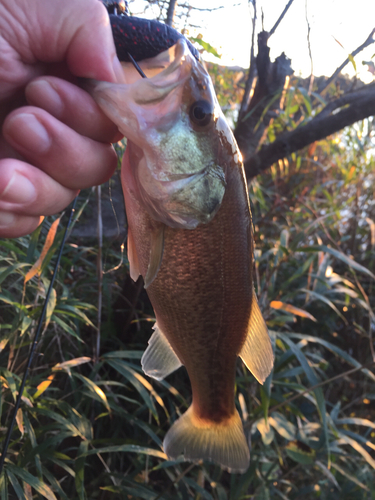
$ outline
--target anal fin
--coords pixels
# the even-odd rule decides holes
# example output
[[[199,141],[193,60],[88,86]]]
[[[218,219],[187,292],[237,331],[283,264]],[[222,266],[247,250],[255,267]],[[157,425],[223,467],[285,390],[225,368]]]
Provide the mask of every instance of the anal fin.
[[[268,332],[267,327],[261,312],[256,298],[255,291],[253,291],[253,298],[247,336],[245,342],[239,355],[244,363],[256,379],[262,384],[270,373],[273,367],[274,357],[271,341]]]
[[[149,263],[148,267],[144,281],[144,286],[146,290],[155,279],[160,268],[162,261],[164,246],[164,224],[160,224],[158,227],[151,231],[151,246]]]
[[[162,380],[168,375],[179,368],[182,364],[169,343],[162,331],[158,327],[156,323],[154,326],[154,331],[148,343],[148,346],[141,359],[141,364],[145,374],[158,380]]]

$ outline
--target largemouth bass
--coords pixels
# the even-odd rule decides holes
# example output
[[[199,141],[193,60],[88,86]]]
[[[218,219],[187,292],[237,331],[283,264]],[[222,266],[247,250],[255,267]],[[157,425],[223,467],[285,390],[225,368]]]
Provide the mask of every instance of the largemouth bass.
[[[128,140],[122,168],[122,179],[128,223],[128,254],[131,276],[135,281],[142,274],[156,317],[154,332],[141,361],[144,373],[161,380],[182,365],[186,367],[192,387],[192,405],[173,425],[164,438],[164,449],[169,458],[175,458],[183,453],[186,460],[208,459],[216,462],[231,472],[243,472],[248,468],[250,456],[240,417],[235,407],[235,370],[238,356],[259,382],[263,383],[273,367],[273,353],[267,329],[256,299],[253,284],[253,247],[252,224],[246,183],[240,154],[234,138],[218,104],[210,78],[204,66],[192,57],[184,41],[180,40],[173,49],[173,59],[166,69],[150,78],[123,84],[95,83],[90,92],[103,110],[115,123]]]

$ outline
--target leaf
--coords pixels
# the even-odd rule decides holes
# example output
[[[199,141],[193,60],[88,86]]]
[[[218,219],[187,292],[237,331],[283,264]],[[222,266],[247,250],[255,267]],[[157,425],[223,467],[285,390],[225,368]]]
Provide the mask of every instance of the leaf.
[[[23,484],[24,488],[24,492],[27,499],[28,500],[33,500],[32,489],[30,485],[24,482]]]
[[[21,269],[27,266],[28,268],[29,264],[25,263],[18,263],[11,266],[9,266],[0,272],[0,284],[11,274],[15,271],[19,269]]]
[[[317,460],[315,463],[323,473],[335,486],[340,492],[341,490],[341,489],[336,479],[333,475],[324,464]]]
[[[332,34],[332,36],[337,43],[344,49],[344,47]]]
[[[280,309],[293,314],[299,316],[310,319],[315,322],[318,321],[311,314],[304,310],[289,304],[279,301],[271,301],[270,303],[270,307],[274,309]]]
[[[16,419],[17,425],[22,437],[23,437],[24,433],[23,417],[23,413],[21,408],[19,408],[16,415]]]
[[[99,453],[101,454],[106,453],[130,453],[143,454],[167,460],[167,455],[161,451],[150,448],[140,446],[136,445],[116,445],[112,446],[109,446],[101,448],[97,448],[89,450],[84,455],[91,455]]]
[[[375,429],[375,423],[369,420],[361,418],[353,417],[349,418],[336,419],[334,424],[349,424],[366,426]]]
[[[203,40],[199,38],[191,37],[189,37],[189,40],[192,42],[198,43],[206,52],[210,53],[216,57],[220,59],[222,57],[221,56],[213,46]]]
[[[368,275],[375,280],[375,275],[368,269],[358,263],[341,252],[330,247],[323,245],[318,245],[320,246],[315,246],[300,248],[299,251],[310,252],[321,251],[329,253],[345,263],[350,267],[360,272],[364,273]]]
[[[2,372],[7,386],[10,390],[12,394],[15,403],[18,394],[17,385],[15,380],[13,377],[12,373],[7,370],[8,369],[3,369]]]
[[[143,376],[138,373],[125,362],[123,361],[117,361],[112,359],[106,362],[111,366],[120,373],[128,379],[130,383],[134,386],[141,396],[150,410],[157,422],[159,420],[155,406],[150,396],[150,393],[162,407],[166,411],[163,400],[160,398],[151,385]]]
[[[133,350],[135,351],[114,351],[106,353],[101,356],[102,359],[113,358],[117,358],[136,359],[141,359],[142,355],[143,355],[144,351],[139,351]]]
[[[323,295],[314,291],[302,288],[301,287],[300,291],[305,292],[308,296],[310,295],[316,299],[321,301],[325,303],[334,310],[339,317],[347,324],[347,321],[345,317],[344,317],[333,303],[333,302]]]
[[[5,472],[1,474],[0,475],[0,494],[1,500],[9,500],[8,493],[8,486],[6,477],[6,473]]]
[[[355,71],[357,71],[356,64],[354,58],[350,53],[348,56],[349,61],[351,62],[353,66]]]
[[[37,390],[34,395],[34,399],[38,398],[50,385],[52,382],[54,378],[54,375],[50,375],[47,379],[42,382],[37,386]]]
[[[65,322],[60,318],[54,314],[53,313],[52,320],[53,321],[57,324],[66,332],[72,336],[80,342],[83,343],[83,341],[75,331]],[[55,311],[56,313],[56,308]]]
[[[267,446],[272,443],[272,442],[274,438],[274,432],[268,421],[266,424],[266,420],[263,418],[256,423],[256,427],[260,433],[262,438],[263,443]]]
[[[340,439],[344,441],[351,445],[356,451],[362,455],[369,464],[370,465],[375,469],[375,461],[369,453],[355,440],[344,434],[340,433]]]
[[[107,397],[101,388],[91,380],[88,378],[80,374],[76,373],[73,375],[78,378],[93,392],[99,396],[99,397],[110,414],[111,413],[111,409],[108,403]]]
[[[285,416],[275,411],[269,418],[268,420],[270,424],[281,436],[290,441],[295,439],[297,430],[295,426],[291,422],[287,420]]]
[[[84,471],[86,459],[86,456],[89,444],[88,441],[81,441],[78,451],[78,457],[75,462],[75,481],[76,489],[78,496],[80,500],[86,500],[86,497],[84,481]]]
[[[14,474],[9,470],[11,466],[7,465],[6,469],[5,469],[10,482],[19,500],[27,500],[20,484]]]
[[[85,323],[95,328],[95,326],[91,321],[86,314],[81,311],[78,307],[70,306],[72,305],[63,304],[59,303],[58,309],[55,309],[55,314],[60,313],[60,314],[64,314],[77,318],[81,320]]]
[[[44,467],[43,467],[42,471],[44,475],[59,496],[59,500],[69,500],[69,498],[62,489],[58,480]]]
[[[26,469],[10,465],[7,465],[7,469],[11,471],[14,475],[18,477],[23,481],[30,485],[34,489],[48,500],[58,500],[54,494],[49,486],[36,477],[29,473]]]
[[[53,373],[54,371],[65,370],[69,372],[70,368],[71,368],[87,363],[91,361],[91,358],[86,356],[82,356],[82,357],[75,358],[61,363],[57,363],[52,369]]]
[[[76,436],[80,436],[85,441],[86,437],[77,426],[72,423],[69,419],[48,408],[38,408],[38,413],[43,415],[54,420],[59,423],[62,427],[60,433],[67,432],[71,436],[75,437]]]
[[[27,273],[24,280],[24,286],[31,279],[36,275],[41,273],[43,262],[46,256],[54,241],[56,234],[58,225],[60,221],[60,217],[52,223],[47,235],[42,251],[38,259]]]
[[[37,448],[37,442],[35,433],[34,429],[31,424],[28,417],[28,415],[25,411],[24,418],[24,420],[26,431],[30,440],[33,449]],[[39,454],[35,454],[35,464],[37,468],[39,477],[42,477],[42,468],[41,464],[40,455]]]
[[[310,366],[304,354],[301,349],[292,342],[288,336],[279,332],[278,335],[290,348],[293,353],[296,357],[302,367],[311,386],[317,385],[319,381],[318,380],[314,371]],[[322,421],[326,446],[329,453],[328,431],[326,413],[326,408],[324,395],[321,387],[316,387],[313,391],[315,395],[318,410],[320,417]]]
[[[190,478],[186,476],[183,479],[184,483],[185,483],[191,488],[195,490],[198,494],[196,498],[202,498],[208,500],[214,500],[214,499],[211,494],[204,490],[197,482]]]
[[[325,340],[318,337],[311,336],[298,333],[290,333],[289,336],[293,338],[302,339],[314,343],[318,343],[322,345],[332,352],[339,356],[346,361],[355,367],[360,367],[362,363],[360,363],[347,353],[338,347]],[[373,381],[375,381],[375,374],[369,370],[363,367],[362,372],[369,378]]]
[[[56,305],[57,299],[56,289],[52,288],[50,296],[47,304],[45,322],[44,328],[47,328],[51,320],[52,315]]]
[[[359,486],[363,489],[367,491],[371,491],[370,490],[366,485],[362,483],[354,476],[353,476],[348,472],[340,466],[335,462],[334,461],[331,465],[333,469],[334,468],[342,475]]]
[[[303,443],[299,441],[292,441],[294,442],[289,442],[285,448],[287,454],[290,458],[299,463],[303,465],[311,465],[314,463],[315,455],[315,451],[308,446]]]

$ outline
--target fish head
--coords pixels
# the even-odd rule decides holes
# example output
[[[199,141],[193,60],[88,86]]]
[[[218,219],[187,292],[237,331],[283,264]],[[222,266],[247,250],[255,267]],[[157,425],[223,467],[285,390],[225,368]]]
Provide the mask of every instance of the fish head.
[[[152,217],[172,227],[192,229],[203,223],[210,222],[219,209],[225,192],[227,161],[222,153],[223,131],[229,129],[216,98],[210,77],[202,63],[196,60],[189,50],[185,40],[181,39],[167,52],[172,55],[166,67],[156,74],[154,69],[150,78],[138,79],[130,83],[116,84],[105,82],[97,82],[92,85],[90,91],[96,101],[107,115],[115,122],[122,133],[142,150],[143,156],[128,174],[133,176],[137,190],[137,197]],[[147,75],[148,67],[142,67]]]

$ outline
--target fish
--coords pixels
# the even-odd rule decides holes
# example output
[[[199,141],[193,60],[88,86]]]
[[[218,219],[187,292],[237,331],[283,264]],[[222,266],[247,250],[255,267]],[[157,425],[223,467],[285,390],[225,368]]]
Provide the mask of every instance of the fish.
[[[153,333],[141,360],[142,367],[146,375],[161,381],[184,364],[189,376],[192,392],[192,404],[173,424],[166,434],[163,444],[166,455],[172,460],[183,454],[185,460],[196,462],[203,459],[215,462],[230,472],[244,473],[249,466],[250,452],[240,416],[235,405],[235,374],[237,360],[239,356],[258,382],[263,383],[272,370],[274,357],[270,338],[254,292],[253,275],[254,239],[248,192],[241,156],[234,137],[218,103],[211,80],[204,65],[192,56],[185,42],[182,38],[172,47],[163,63],[144,64],[145,79],[131,78],[123,83],[96,82],[91,84],[90,93],[101,108],[127,138],[127,145],[122,164],[122,181],[128,225],[128,258],[132,280],[142,276],[156,317]]]

